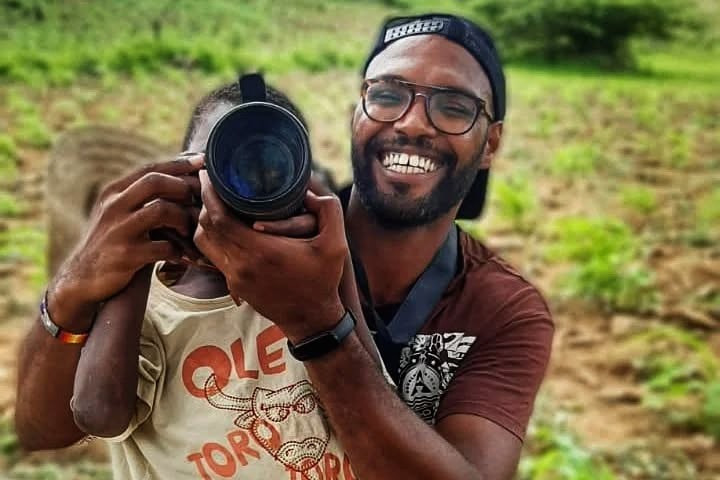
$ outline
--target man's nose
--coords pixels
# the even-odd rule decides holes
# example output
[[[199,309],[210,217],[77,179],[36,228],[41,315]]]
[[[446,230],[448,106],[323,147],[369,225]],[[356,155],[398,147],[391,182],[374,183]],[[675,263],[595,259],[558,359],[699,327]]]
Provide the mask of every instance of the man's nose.
[[[403,134],[411,138],[429,137],[433,137],[437,135],[437,131],[429,120],[429,115],[426,108],[426,96],[417,93],[408,109],[402,117],[394,122],[394,129]]]

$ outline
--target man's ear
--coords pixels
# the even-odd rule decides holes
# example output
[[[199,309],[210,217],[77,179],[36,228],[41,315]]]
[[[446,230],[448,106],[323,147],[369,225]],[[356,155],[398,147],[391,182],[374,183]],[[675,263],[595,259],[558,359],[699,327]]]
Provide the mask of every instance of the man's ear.
[[[486,143],[482,161],[480,168],[485,169],[490,168],[495,157],[500,148],[503,129],[503,123],[501,120],[490,125],[488,129]]]

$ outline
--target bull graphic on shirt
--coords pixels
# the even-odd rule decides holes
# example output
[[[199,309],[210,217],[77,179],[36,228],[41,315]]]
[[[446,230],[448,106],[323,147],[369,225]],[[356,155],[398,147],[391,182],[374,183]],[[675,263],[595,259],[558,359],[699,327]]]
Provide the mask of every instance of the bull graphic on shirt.
[[[314,468],[323,457],[329,441],[330,432],[323,413],[310,383],[304,380],[277,390],[256,387],[250,397],[233,396],[223,392],[217,383],[213,373],[205,382],[204,390],[207,401],[216,408],[239,412],[233,423],[240,428],[246,429],[260,446],[275,459],[290,469],[303,474],[303,478],[314,479],[316,475]]]
[[[476,339],[474,336],[465,336],[462,332],[442,334],[438,333],[427,335],[420,334],[413,337],[407,346],[402,349],[399,365],[399,390],[403,399],[410,408],[427,423],[434,424],[437,410],[442,395],[446,389],[461,361]]]

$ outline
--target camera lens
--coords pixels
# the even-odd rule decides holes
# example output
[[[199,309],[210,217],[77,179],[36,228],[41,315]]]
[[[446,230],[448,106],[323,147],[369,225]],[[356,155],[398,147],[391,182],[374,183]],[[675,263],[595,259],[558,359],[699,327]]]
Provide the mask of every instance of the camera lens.
[[[309,182],[311,157],[307,132],[302,124],[291,112],[277,105],[265,102],[250,102],[236,107],[219,120],[210,135],[207,150],[207,167],[210,178],[219,196],[240,215],[254,219],[267,219],[286,218],[300,209]]]

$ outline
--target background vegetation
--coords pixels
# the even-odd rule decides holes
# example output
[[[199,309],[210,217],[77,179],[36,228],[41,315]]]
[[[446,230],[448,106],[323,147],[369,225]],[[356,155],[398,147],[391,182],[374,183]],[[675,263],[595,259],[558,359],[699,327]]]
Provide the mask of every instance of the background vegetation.
[[[46,232],[43,183],[48,150],[60,134],[79,125],[106,124],[133,130],[177,148],[192,105],[210,88],[233,79],[239,70],[261,69],[300,104],[310,121],[314,152],[340,179],[349,180],[347,117],[358,95],[358,70],[382,17],[420,11],[461,12],[488,26],[507,60],[510,98],[504,150],[493,169],[489,206],[482,220],[462,225],[502,253],[539,285],[551,300],[558,327],[553,362],[527,439],[519,479],[720,479],[720,462],[716,454],[720,440],[720,247],[720,4],[713,0],[449,0],[321,1],[317,0],[105,1],[0,0],[0,158],[0,479],[109,479],[104,453],[97,443],[58,453],[26,455],[19,450],[12,425],[15,349],[45,281]]]

